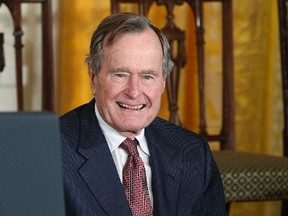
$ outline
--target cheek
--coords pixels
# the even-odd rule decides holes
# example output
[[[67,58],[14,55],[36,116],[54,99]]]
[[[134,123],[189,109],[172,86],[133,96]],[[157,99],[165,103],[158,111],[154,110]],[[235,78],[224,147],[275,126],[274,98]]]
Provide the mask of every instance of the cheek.
[[[117,91],[117,86],[113,85],[113,84],[106,80],[101,79],[99,80],[95,80],[94,85],[92,89],[93,94],[96,100],[98,99],[100,101],[101,99],[102,103],[104,101],[109,101],[109,99],[113,98]]]
[[[161,102],[161,98],[164,91],[163,92],[164,86],[160,85],[160,87],[158,87],[155,89],[149,89],[148,92],[150,93],[148,93],[151,100],[155,102],[159,102],[159,103]]]
[[[166,82],[164,81],[162,82],[161,82],[157,85],[158,86],[156,91],[155,89],[155,91],[156,93],[154,94],[157,94],[160,98],[163,93],[165,89]]]
[[[94,96],[97,94],[99,94],[100,90],[103,89],[103,88],[105,81],[104,79],[103,81],[102,74],[98,74],[98,76],[95,75],[92,80],[91,83],[91,89]]]

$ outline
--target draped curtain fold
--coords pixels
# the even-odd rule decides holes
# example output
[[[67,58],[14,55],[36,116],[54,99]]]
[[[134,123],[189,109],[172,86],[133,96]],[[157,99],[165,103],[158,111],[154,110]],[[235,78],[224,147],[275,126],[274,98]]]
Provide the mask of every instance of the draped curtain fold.
[[[282,103],[278,32],[277,1],[257,0],[233,0],[234,28],[235,99],[236,111],[236,140],[237,150],[276,155],[282,155],[282,146],[283,110]],[[89,50],[90,37],[100,21],[110,13],[110,1],[103,1],[61,0],[60,5],[60,38],[58,46],[59,58],[57,68],[57,101],[56,106],[58,114],[62,114],[75,107],[89,101],[92,97],[90,89],[87,70],[84,59]],[[220,95],[213,90],[220,85],[221,69],[221,6],[217,3],[205,3],[204,12],[205,42],[206,61],[205,65],[207,73],[206,78],[206,85],[210,87],[206,95],[209,106],[207,113],[210,124],[209,130],[218,130],[217,122],[221,116],[219,100]],[[191,9],[186,5],[177,7],[174,12],[177,25],[182,29],[187,31],[187,50],[188,61],[181,75],[181,87],[179,95],[179,111],[183,126],[191,130],[197,130],[197,107],[195,103],[197,96],[195,38],[195,30],[192,25],[194,21]],[[280,215],[280,202],[266,202],[264,203],[239,203],[232,205],[231,216],[242,215]],[[165,8],[153,5],[148,17],[159,27],[163,27],[165,18]],[[168,119],[167,100],[168,95],[164,94],[159,116]]]

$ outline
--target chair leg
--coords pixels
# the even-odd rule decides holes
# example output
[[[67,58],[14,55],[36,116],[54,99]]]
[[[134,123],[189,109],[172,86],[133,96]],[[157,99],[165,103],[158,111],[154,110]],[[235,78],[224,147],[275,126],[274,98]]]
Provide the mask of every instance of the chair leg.
[[[226,211],[228,214],[229,216],[230,211],[231,203],[226,203],[225,207],[226,205]],[[282,214],[282,216],[283,216],[283,215]]]
[[[288,200],[283,200],[282,203],[282,209],[281,216],[288,216]]]

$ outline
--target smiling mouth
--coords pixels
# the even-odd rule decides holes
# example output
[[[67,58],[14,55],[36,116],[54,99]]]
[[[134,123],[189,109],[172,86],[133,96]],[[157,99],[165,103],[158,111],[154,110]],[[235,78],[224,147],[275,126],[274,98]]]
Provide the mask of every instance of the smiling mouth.
[[[137,105],[133,106],[119,102],[117,103],[121,108],[135,110],[139,110],[143,109],[146,105],[142,104],[143,105]]]

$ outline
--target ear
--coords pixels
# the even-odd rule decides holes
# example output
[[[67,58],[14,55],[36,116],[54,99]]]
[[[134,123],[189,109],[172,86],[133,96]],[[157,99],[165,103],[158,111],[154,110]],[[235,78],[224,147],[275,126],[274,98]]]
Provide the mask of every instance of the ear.
[[[166,79],[163,84],[162,93],[164,92],[166,85]]]
[[[95,76],[96,76],[93,71],[91,67],[89,66],[88,65],[88,70],[89,80],[91,91],[92,91],[92,95],[96,96],[95,95],[95,88],[96,90],[95,81]]]

